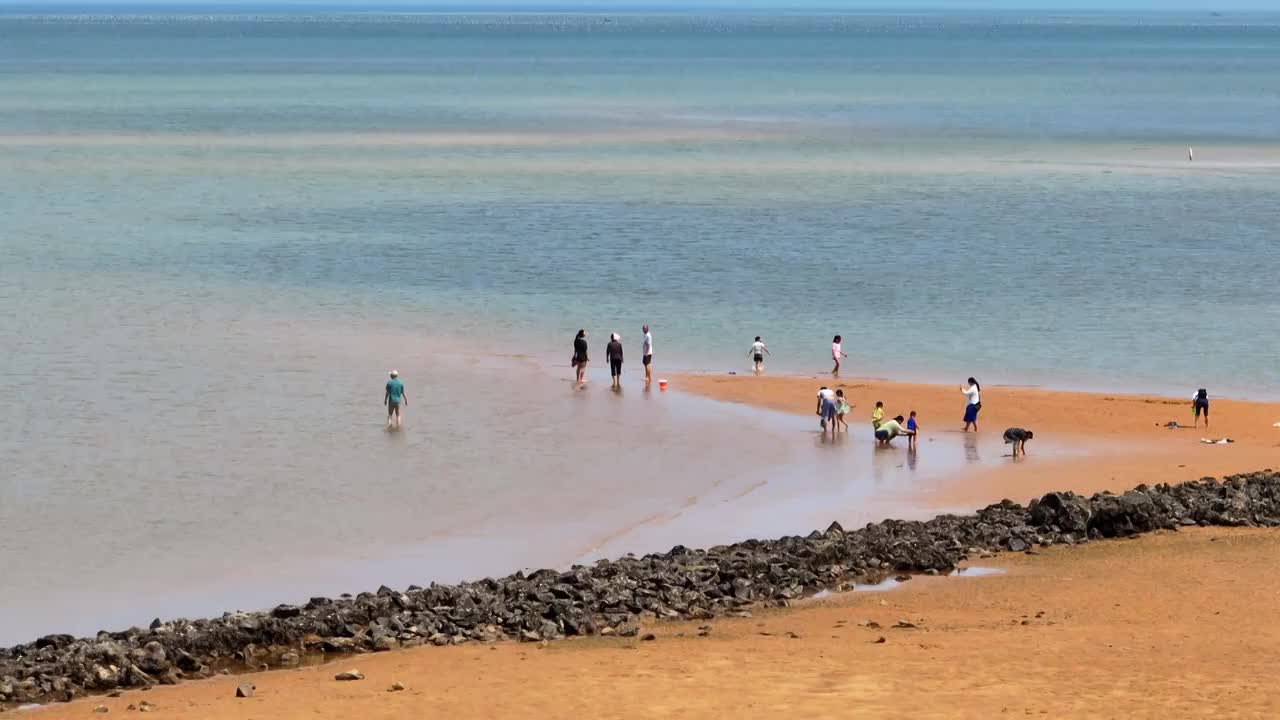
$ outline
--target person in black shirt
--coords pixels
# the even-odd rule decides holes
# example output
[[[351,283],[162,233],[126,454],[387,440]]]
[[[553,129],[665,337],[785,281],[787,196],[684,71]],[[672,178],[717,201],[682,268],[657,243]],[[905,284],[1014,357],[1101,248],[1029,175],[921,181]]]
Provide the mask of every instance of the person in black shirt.
[[[1206,427],[1209,428],[1209,401],[1206,389],[1202,388],[1197,391],[1193,399],[1194,427],[1197,427],[1201,416],[1203,414]]]
[[[610,367],[613,388],[620,388],[620,379],[623,360],[623,347],[618,334],[613,333],[606,349],[606,354]]]
[[[571,364],[576,370],[576,381],[581,387],[585,382],[585,374],[589,358],[588,354],[587,333],[586,329],[580,329],[577,334],[574,340],[574,349]]]

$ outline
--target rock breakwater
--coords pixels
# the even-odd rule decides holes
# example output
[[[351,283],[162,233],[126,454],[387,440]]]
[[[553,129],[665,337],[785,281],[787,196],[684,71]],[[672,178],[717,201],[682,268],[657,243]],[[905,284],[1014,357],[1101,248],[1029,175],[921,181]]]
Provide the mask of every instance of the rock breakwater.
[[[225,670],[294,665],[308,657],[382,651],[426,644],[443,645],[504,640],[539,641],[577,635],[637,636],[641,620],[669,618],[698,619],[748,614],[754,605],[780,606],[824,589],[844,589],[855,583],[877,582],[889,574],[948,572],[973,553],[1079,543],[1189,525],[1280,526],[1280,474],[1269,470],[1218,481],[1208,479],[1176,485],[1142,486],[1121,495],[1099,494],[1086,499],[1068,492],[1047,494],[1025,507],[1006,500],[969,515],[943,515],[924,522],[889,520],[846,531],[837,522],[821,532],[772,540],[751,540],[696,551],[677,546],[668,552],[493,579],[399,591],[385,587],[353,597],[315,598],[303,605],[282,605],[264,612],[226,614],[214,619],[155,621],[149,626],[78,639],[68,635],[48,635],[32,643],[0,650],[0,708],[31,702],[64,701],[81,695],[172,683]]]

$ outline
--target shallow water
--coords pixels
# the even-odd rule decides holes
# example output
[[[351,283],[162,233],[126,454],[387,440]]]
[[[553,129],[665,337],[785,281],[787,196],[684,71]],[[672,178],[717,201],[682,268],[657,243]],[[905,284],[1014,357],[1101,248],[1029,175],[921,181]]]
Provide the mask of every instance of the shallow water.
[[[863,434],[824,446],[812,420],[724,406],[681,394],[640,393],[634,369],[641,323],[653,324],[660,369],[743,370],[750,337],[766,335],[775,372],[825,369],[829,336],[844,333],[851,374],[1011,383],[1279,397],[1274,196],[1280,185],[1279,23],[1275,16],[1057,18],[1010,16],[562,16],[96,16],[25,17],[0,11],[0,532],[0,642],[305,599],[308,595],[470,577],[613,555],[780,535],[923,512],[906,499],[972,463],[1002,463],[998,438],[928,437],[918,455],[876,450]],[[404,372],[412,401],[403,433],[381,430],[381,383],[392,366]],[[579,326],[592,329],[596,368],[586,393],[567,384],[568,339]],[[608,331],[622,331],[631,361],[625,392],[609,394],[599,363]]]
[[[622,393],[614,393],[599,370],[581,391],[566,376],[517,357],[486,357],[390,329],[314,325],[205,306],[197,316],[160,307],[146,308],[147,323],[104,325],[90,352],[41,355],[41,372],[21,382],[49,382],[73,401],[46,408],[10,406],[3,420],[26,431],[0,439],[0,456],[11,473],[0,508],[0,558],[5,576],[23,579],[4,593],[0,643],[52,630],[84,633],[176,614],[197,615],[375,587],[463,579],[613,556],[808,532],[838,518],[847,525],[921,512],[908,501],[913,493],[975,462],[959,436],[940,437],[912,455],[903,448],[879,451],[860,425],[834,443],[819,436],[816,420],[723,404],[674,392],[644,391],[638,373],[628,371]],[[386,432],[380,414],[382,359],[399,356],[411,403],[401,432]],[[212,335],[235,362],[222,367],[186,361],[215,351],[204,344]],[[24,439],[51,436],[75,438],[49,453]],[[181,338],[154,329],[183,321]],[[999,462],[994,445],[984,462]]]

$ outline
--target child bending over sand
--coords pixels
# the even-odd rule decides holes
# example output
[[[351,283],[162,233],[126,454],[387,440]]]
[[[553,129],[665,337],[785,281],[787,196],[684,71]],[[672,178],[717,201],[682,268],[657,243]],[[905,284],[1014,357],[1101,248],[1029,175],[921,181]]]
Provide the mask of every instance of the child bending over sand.
[[[1013,448],[1013,457],[1017,458],[1020,452],[1024,457],[1026,453],[1025,445],[1028,440],[1033,439],[1034,436],[1033,431],[1015,427],[1005,429],[1003,436],[1005,444],[1011,444]]]

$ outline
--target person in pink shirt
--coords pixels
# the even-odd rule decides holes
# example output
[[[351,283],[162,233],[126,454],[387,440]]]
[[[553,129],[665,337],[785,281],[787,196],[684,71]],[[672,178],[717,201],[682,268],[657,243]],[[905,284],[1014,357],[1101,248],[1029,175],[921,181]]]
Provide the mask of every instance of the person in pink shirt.
[[[847,354],[842,351],[842,336],[837,335],[833,337],[832,346],[832,357],[834,364],[831,374],[835,377],[839,377],[840,363],[842,358],[847,358]]]

